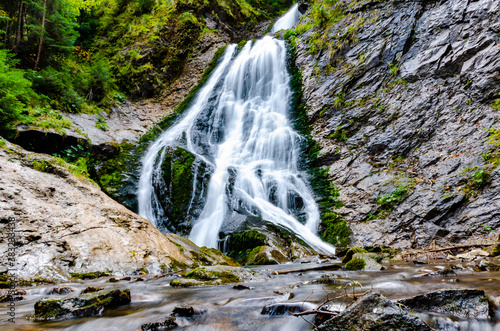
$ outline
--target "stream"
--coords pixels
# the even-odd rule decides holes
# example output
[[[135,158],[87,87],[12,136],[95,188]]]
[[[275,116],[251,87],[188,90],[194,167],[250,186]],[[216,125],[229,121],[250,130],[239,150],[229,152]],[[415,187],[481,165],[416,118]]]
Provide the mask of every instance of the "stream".
[[[326,291],[333,291],[332,297],[343,294],[344,290],[333,284],[315,284],[314,281],[325,275],[335,278],[344,283],[350,283],[349,278],[362,283],[363,289],[356,288],[356,292],[361,293],[371,288],[392,300],[404,298],[433,291],[448,289],[464,289],[471,288],[484,290],[489,298],[495,301],[500,299],[500,272],[457,271],[458,276],[446,276],[430,277],[424,275],[444,268],[450,264],[443,261],[427,265],[415,265],[401,262],[383,265],[387,269],[380,271],[367,271],[315,270],[275,275],[276,272],[313,268],[319,264],[289,264],[247,267],[256,272],[254,279],[244,284],[254,288],[249,290],[234,290],[233,285],[187,288],[172,288],[168,284],[172,277],[154,278],[154,276],[141,276],[145,281],[137,282],[135,277],[130,281],[122,281],[118,283],[109,283],[105,277],[97,280],[66,283],[78,290],[75,295],[88,286],[97,286],[107,288],[129,288],[131,292],[132,302],[125,306],[107,310],[99,317],[74,319],[52,322],[35,322],[25,319],[17,318],[15,326],[9,325],[7,330],[140,330],[142,324],[165,320],[176,306],[183,303],[205,313],[189,318],[177,318],[178,329],[193,330],[280,330],[287,331],[312,329],[311,325],[302,319],[288,315],[269,316],[260,313],[265,305],[278,302],[295,303],[308,308],[314,308],[326,298]],[[431,319],[449,327],[445,330],[500,331],[500,320],[495,324],[485,320],[461,320],[448,316],[418,314],[425,319]],[[33,306],[36,301],[46,296],[53,286],[40,286],[27,289],[28,295],[25,300],[18,302],[17,311],[18,317],[33,313]],[[334,302],[341,311],[350,301],[339,300]],[[0,325],[2,331],[8,322],[3,315]],[[63,297],[57,294],[49,297]],[[306,318],[312,320],[313,314]],[[2,302],[1,307],[7,307]]]

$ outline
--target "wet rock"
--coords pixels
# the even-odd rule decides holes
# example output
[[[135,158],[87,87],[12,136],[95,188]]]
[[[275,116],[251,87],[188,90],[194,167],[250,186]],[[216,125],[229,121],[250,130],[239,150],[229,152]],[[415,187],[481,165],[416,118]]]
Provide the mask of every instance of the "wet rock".
[[[93,293],[104,289],[100,287],[95,287],[89,286],[91,287],[88,287],[83,290],[82,290],[81,294],[89,293]]]
[[[122,281],[130,281],[131,279],[131,277],[124,277],[122,278],[112,277],[107,281],[109,282],[113,282],[111,283]]]
[[[463,259],[474,259],[478,257],[485,257],[490,255],[485,251],[480,249],[475,249],[471,251],[466,253],[456,255],[456,258]]]
[[[497,244],[492,250],[490,254],[493,257],[500,256],[500,244]]]
[[[81,294],[80,296],[73,298],[51,299],[45,298],[40,300],[35,303],[35,320],[44,320],[59,319],[69,317],[85,317],[98,315],[106,308],[124,305],[130,303],[131,299],[129,289],[122,290],[114,289],[112,290],[103,290],[92,293]]]
[[[353,257],[354,254],[359,253],[367,253],[367,251],[365,249],[357,247],[352,247],[345,253],[342,259],[342,263],[346,263],[350,261]]]
[[[174,321],[177,320],[173,317],[171,317],[162,322],[157,322],[144,324],[141,326],[141,330],[144,331],[149,331],[164,330],[176,327],[178,324]]]
[[[181,305],[183,306],[176,306],[171,314],[172,316],[177,317],[192,317],[195,313],[195,311],[193,307],[185,305]]]
[[[172,286],[185,287],[207,285],[222,285],[243,282],[243,277],[250,276],[251,271],[240,267],[220,266],[215,266],[211,267],[200,267],[193,270],[186,274],[185,278],[181,279],[172,279],[169,284]]]
[[[76,289],[72,287],[68,286],[62,286],[58,287],[55,287],[50,290],[49,294],[56,294],[61,295],[76,292]]]
[[[317,284],[342,284],[346,283],[346,280],[339,278],[334,275],[322,275],[321,278],[314,280],[310,283]]]
[[[291,315],[291,313],[295,313],[316,308],[313,304],[305,302],[298,302],[294,303],[277,303],[271,304],[266,306],[262,308],[261,314],[274,316],[279,315]]]
[[[477,266],[475,267],[478,269],[482,271],[492,271],[490,272],[500,271],[500,265],[498,264],[496,264],[486,260],[481,260]]]
[[[363,259],[365,262],[364,270],[383,270],[383,267],[372,258],[374,254],[370,253],[357,253],[353,255],[353,260],[356,259]]]
[[[252,287],[247,286],[245,285],[239,284],[234,286],[233,285],[233,289],[238,290],[249,290],[254,288]]]
[[[434,312],[442,314],[449,314],[461,318],[490,318],[494,317],[493,305],[482,290],[468,289],[464,290],[448,290],[438,291],[416,296],[408,299],[397,301],[409,309],[425,312]]]
[[[406,312],[379,293],[371,293],[364,296],[343,312],[336,316],[319,325],[317,329],[322,331],[331,330],[342,331],[357,330],[361,331],[376,330],[391,330],[408,331],[421,330],[430,331],[431,329],[419,318]]]
[[[414,260],[413,263],[413,264],[418,265],[420,265],[429,264],[426,262],[418,260]]]
[[[23,300],[25,295],[27,295],[27,292],[23,289],[16,288],[14,289],[1,289],[0,292],[0,302],[4,302],[17,301]]]

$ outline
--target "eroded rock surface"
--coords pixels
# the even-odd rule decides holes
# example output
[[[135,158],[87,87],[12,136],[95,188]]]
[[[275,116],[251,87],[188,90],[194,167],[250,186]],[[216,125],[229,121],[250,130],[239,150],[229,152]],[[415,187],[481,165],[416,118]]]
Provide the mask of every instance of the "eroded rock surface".
[[[296,63],[302,74],[305,102],[309,108],[308,117],[314,129],[313,137],[322,147],[316,164],[329,168],[330,177],[339,189],[343,207],[336,210],[349,224],[353,232],[352,243],[362,246],[385,245],[405,248],[426,246],[433,242],[444,245],[467,241],[473,233],[494,238],[488,229],[500,229],[500,171],[487,156],[496,147],[487,143],[490,128],[499,126],[500,113],[492,107],[500,92],[500,27],[499,22],[500,2],[492,0],[451,0],[447,1],[403,1],[399,2],[339,1],[331,6],[339,6],[345,15],[327,29],[317,26],[293,38],[297,54]],[[306,14],[303,25],[314,19],[314,14]]]
[[[55,159],[46,155],[27,152],[9,143],[6,148],[0,149],[0,240],[0,260],[4,266],[7,262],[8,244],[7,227],[14,223],[17,238],[16,263],[19,277],[28,279],[35,276],[53,279],[67,279],[73,274],[96,272],[88,275],[106,275],[105,270],[112,270],[116,274],[129,274],[139,270],[159,273],[166,270],[177,270],[194,263],[208,265],[220,263],[227,264],[225,256],[217,250],[201,249],[195,245],[163,234],[146,220],[117,203],[101,191],[97,186],[81,176],[74,176]]]
[[[357,301],[345,311],[321,324],[317,329],[322,331],[331,330],[341,331],[356,330],[362,331],[367,330],[375,331],[376,330],[388,330],[411,331],[420,330],[424,331],[431,330],[421,319],[404,311],[379,293],[371,293],[366,295]]]

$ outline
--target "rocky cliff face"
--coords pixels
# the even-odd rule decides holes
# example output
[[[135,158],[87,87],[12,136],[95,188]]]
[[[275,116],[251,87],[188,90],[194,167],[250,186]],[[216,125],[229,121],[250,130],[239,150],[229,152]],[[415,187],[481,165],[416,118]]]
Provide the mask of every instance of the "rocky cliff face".
[[[51,279],[66,279],[70,277],[70,273],[95,272],[126,274],[137,272],[158,272],[181,269],[185,266],[219,264],[236,264],[236,262],[224,256],[218,251],[198,247],[186,239],[173,235],[164,235],[146,220],[117,203],[102,192],[97,185],[80,176],[75,176],[68,171],[60,161],[46,155],[27,152],[15,145],[7,144],[0,151],[0,247],[0,266],[4,267],[8,265],[8,245],[10,228],[13,223],[17,246],[14,255],[19,277],[29,279],[36,276]]]
[[[497,138],[500,116],[498,109],[500,86],[500,2],[492,0],[394,1],[338,1],[321,3],[312,1],[296,32],[288,35],[297,52],[296,64],[303,74],[304,100],[308,107],[308,118],[314,129],[313,136],[322,148],[316,164],[328,168],[330,178],[339,189],[342,207],[334,210],[346,220],[353,231],[352,243],[358,245],[389,245],[399,247],[418,247],[436,243],[441,245],[469,241],[495,235],[500,227],[500,175]]]

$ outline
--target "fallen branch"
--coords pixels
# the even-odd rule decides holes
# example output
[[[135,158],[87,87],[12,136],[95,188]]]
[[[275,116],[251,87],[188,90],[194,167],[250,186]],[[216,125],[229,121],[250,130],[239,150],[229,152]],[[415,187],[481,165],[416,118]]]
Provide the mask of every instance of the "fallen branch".
[[[289,312],[294,316],[298,316],[314,314],[334,315],[338,315],[340,313],[338,312],[325,311],[314,309],[316,310],[308,310],[301,312],[295,313]]]

